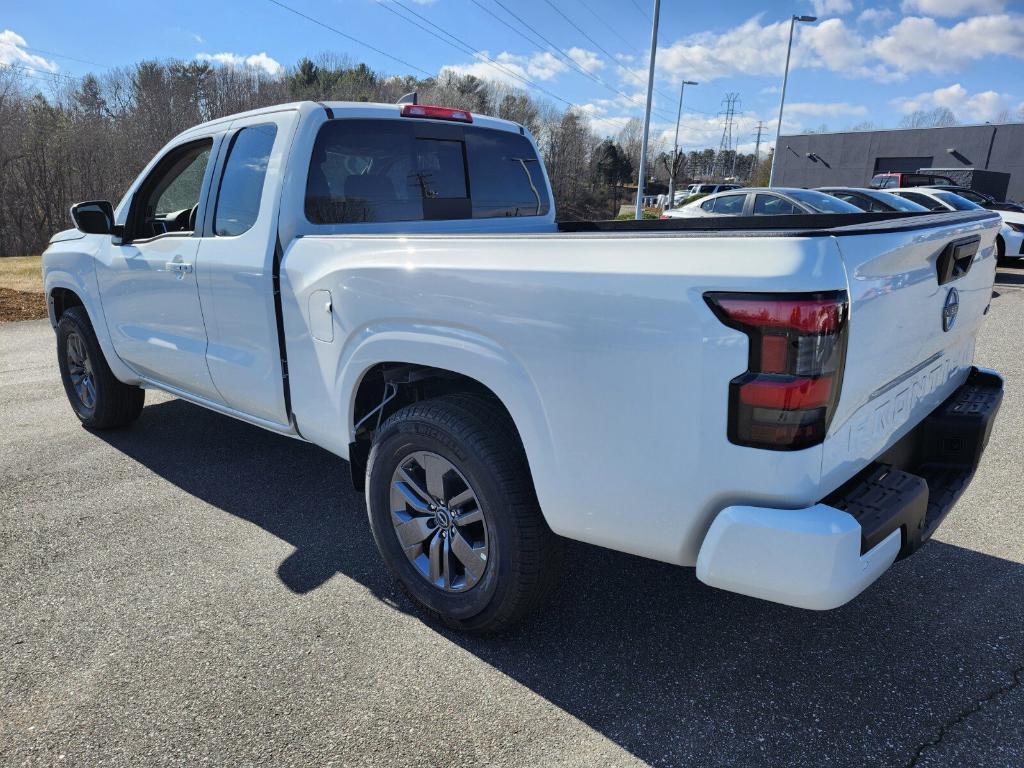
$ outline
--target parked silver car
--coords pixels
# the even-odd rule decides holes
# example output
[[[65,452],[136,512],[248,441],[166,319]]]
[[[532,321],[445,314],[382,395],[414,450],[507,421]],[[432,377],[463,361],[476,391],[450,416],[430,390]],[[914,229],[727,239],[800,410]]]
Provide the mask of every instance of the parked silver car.
[[[769,188],[744,188],[722,192],[697,200],[678,209],[667,211],[662,215],[662,219],[718,216],[795,215],[799,214],[844,213],[862,213],[863,211],[855,206],[819,191],[796,188],[773,187]]]

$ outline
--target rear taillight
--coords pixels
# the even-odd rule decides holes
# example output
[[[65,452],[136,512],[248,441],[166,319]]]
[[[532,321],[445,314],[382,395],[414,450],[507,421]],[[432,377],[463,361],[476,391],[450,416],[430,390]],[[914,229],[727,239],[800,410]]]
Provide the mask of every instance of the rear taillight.
[[[401,110],[401,116],[406,117],[413,117],[435,119],[469,123],[473,123],[472,114],[468,111],[429,105],[424,105],[404,104]]]
[[[848,303],[845,291],[824,293],[794,294],[742,293],[707,293],[704,298],[718,318],[726,325],[741,331],[749,337],[748,371],[730,382],[728,435],[731,442],[741,445],[778,450],[796,450],[822,443],[839,399],[847,342]]]

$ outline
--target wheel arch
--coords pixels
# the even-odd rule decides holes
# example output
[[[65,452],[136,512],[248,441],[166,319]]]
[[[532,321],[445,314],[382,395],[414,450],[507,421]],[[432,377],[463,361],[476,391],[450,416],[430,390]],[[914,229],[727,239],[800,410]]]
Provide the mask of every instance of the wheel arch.
[[[67,258],[65,254],[56,254],[59,266],[47,266],[49,254],[44,256],[44,286],[50,323],[55,330],[62,314],[73,306],[80,306],[86,312],[107,363],[116,378],[125,384],[138,385],[141,379],[117,355],[110,337],[97,286],[94,271],[82,269],[65,269]]]
[[[391,413],[409,402],[409,397],[436,396],[458,392],[474,393],[493,400],[511,419],[526,457],[542,509],[549,494],[557,464],[546,413],[537,389],[525,368],[511,355],[488,339],[468,335],[460,331],[457,336],[426,333],[377,334],[364,341],[349,359],[340,377],[349,438],[349,458],[357,488],[362,483],[366,457],[373,431],[365,429],[371,421],[376,426],[378,414],[372,410],[384,401],[387,381],[401,379],[398,389],[405,391],[390,400],[380,413],[380,424]]]
[[[80,306],[88,313],[85,303],[75,290],[61,286],[56,286],[49,291],[48,300],[48,307],[50,314],[51,324],[55,326],[59,323],[61,317],[68,308],[75,306]]]

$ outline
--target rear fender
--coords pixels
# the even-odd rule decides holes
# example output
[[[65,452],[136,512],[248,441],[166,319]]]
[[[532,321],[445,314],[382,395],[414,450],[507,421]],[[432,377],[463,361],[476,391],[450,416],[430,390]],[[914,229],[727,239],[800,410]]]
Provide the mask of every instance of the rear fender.
[[[350,337],[338,360],[336,403],[342,404],[345,429],[342,433],[320,420],[299,419],[303,436],[341,455],[347,455],[347,443],[354,440],[354,422],[356,393],[363,378],[369,370],[382,363],[404,363],[432,367],[453,372],[477,381],[495,394],[511,415],[521,437],[542,508],[557,475],[557,467],[544,406],[533,382],[519,361],[489,338],[467,330],[436,325],[385,323],[366,328]],[[344,445],[337,439],[345,435]]]

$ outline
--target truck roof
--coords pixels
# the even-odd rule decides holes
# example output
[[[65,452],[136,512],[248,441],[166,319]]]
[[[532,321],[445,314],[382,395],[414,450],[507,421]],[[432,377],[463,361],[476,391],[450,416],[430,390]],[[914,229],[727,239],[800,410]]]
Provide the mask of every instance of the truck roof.
[[[402,105],[397,104],[339,101],[298,101],[269,106],[229,115],[191,127],[178,135],[182,135],[227,123],[240,118],[285,111],[315,108],[328,109],[336,115],[343,113],[347,116],[380,119],[401,119],[400,111]],[[519,133],[524,133],[528,129],[515,122],[471,112],[474,125],[487,128]],[[431,119],[429,118],[405,118],[409,119]]]

